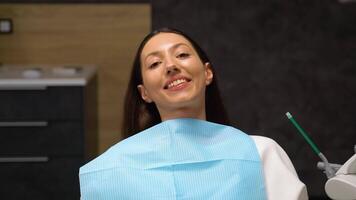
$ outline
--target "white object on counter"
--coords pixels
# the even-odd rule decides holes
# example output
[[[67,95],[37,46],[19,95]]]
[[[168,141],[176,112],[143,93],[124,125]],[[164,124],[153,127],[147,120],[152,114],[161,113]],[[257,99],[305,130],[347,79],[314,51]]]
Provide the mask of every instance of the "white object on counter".
[[[28,65],[2,65],[0,68],[0,89],[17,88],[37,87],[58,86],[81,86],[86,85],[89,80],[96,74],[97,67],[93,65]]]
[[[56,67],[52,69],[53,74],[55,74],[61,76],[73,76],[79,73],[80,73],[81,69],[80,67]]]
[[[39,68],[36,68],[32,69],[28,69],[24,70],[22,74],[24,78],[40,78],[42,73],[41,70],[37,69]]]

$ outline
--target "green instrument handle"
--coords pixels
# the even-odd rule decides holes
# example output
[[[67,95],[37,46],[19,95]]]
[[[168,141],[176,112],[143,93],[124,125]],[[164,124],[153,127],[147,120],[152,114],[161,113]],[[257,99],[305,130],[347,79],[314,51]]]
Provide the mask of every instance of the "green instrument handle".
[[[298,131],[308,143],[312,148],[315,153],[319,156],[320,152],[320,151],[316,145],[309,136],[300,126],[294,119],[292,115],[288,112],[286,114],[288,118],[297,129]]]

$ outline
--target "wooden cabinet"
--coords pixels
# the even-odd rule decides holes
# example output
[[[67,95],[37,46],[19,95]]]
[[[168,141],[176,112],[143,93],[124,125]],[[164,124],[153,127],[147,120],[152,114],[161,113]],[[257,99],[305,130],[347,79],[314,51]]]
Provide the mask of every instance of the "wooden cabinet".
[[[18,85],[16,87],[0,84],[0,199],[52,199],[64,200],[79,199],[80,194],[78,174],[80,166],[97,155],[97,80],[95,74],[86,78],[85,84],[46,84],[45,80],[42,84],[26,84],[22,87]]]

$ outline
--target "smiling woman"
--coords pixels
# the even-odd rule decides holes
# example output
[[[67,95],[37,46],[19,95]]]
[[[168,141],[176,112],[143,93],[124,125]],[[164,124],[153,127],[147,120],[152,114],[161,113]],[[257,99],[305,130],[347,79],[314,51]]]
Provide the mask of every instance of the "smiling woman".
[[[149,103],[154,102],[160,114],[162,121],[178,118],[195,118],[205,120],[205,87],[211,83],[213,76],[209,63],[203,63],[188,40],[179,35],[171,33],[161,33],[150,40],[143,49],[141,57],[141,61],[142,65],[141,70],[143,82],[144,83],[137,85],[143,100]]]
[[[213,77],[214,69],[208,57],[198,44],[187,35],[178,30],[168,28],[164,28],[154,31],[147,35],[141,43],[136,54],[126,95],[122,128],[122,133],[125,138],[159,123],[164,119],[175,118],[171,115],[179,114],[188,118],[189,111],[184,106],[184,101],[179,104],[175,104],[169,103],[168,109],[172,106],[180,106],[180,109],[174,109],[174,112],[168,112],[167,114],[165,109],[157,110],[159,106],[167,108],[162,104],[149,102],[153,100],[149,96],[147,89],[151,84],[150,80],[154,81],[168,81],[163,83],[163,89],[154,90],[150,90],[152,94],[162,92],[173,97],[174,94],[184,94],[184,92],[173,92],[177,89],[185,85],[187,86],[192,84],[184,84],[179,87],[171,87],[181,81],[190,82],[193,75],[187,73],[202,73],[205,71],[207,73],[199,75],[210,76],[205,78],[209,79],[205,85],[199,82],[201,90],[197,91],[200,95],[195,95],[195,109],[200,112],[189,113],[191,115],[200,114],[199,119],[205,119],[212,122],[229,125],[230,123],[218,89],[218,83],[217,76]],[[180,101],[179,98],[171,98],[171,101]],[[194,80],[193,85],[198,84],[198,80]],[[168,92],[169,83],[171,88]],[[193,87],[190,90],[199,88]],[[193,108],[194,103],[189,107]],[[164,115],[162,117],[160,111]]]
[[[99,157],[88,163],[80,169],[80,183],[82,199],[212,199],[307,199],[307,193],[304,185],[299,179],[292,164],[287,155],[280,146],[271,139],[259,136],[250,136],[230,126],[224,107],[221,100],[213,67],[206,55],[194,41],[180,31],[165,28],[153,32],[146,37],[138,48],[125,101],[124,132],[128,138],[116,144]]]

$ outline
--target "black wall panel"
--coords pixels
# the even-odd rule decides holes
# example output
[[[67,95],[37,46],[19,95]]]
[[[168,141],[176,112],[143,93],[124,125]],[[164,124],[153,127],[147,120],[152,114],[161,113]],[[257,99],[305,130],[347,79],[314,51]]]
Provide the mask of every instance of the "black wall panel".
[[[97,4],[104,3],[149,3],[152,1],[148,0],[0,0],[0,3],[47,3],[56,3],[60,4],[63,3],[93,3]]]
[[[195,1],[155,0],[152,4],[152,29],[166,26],[181,29],[194,38],[207,52],[217,72],[222,93],[234,126],[250,134],[264,135],[273,138],[284,148],[291,158],[302,181],[306,183],[311,199],[325,198],[324,185],[326,178],[322,172],[316,169],[316,164],[319,160],[285,116],[286,111],[291,112],[304,129],[309,133],[323,152],[331,162],[343,163],[354,153],[353,147],[356,143],[356,3],[341,4],[334,0],[298,0],[286,1],[282,0],[258,1],[243,0],[229,1],[199,0]]]

